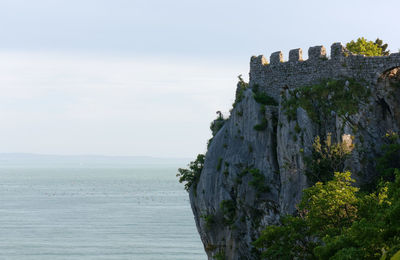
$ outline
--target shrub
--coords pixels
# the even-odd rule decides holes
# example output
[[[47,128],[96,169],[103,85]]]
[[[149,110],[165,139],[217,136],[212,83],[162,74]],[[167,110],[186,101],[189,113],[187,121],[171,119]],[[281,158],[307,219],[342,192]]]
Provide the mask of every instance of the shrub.
[[[305,157],[304,160],[306,165],[306,169],[305,173],[310,183],[313,184],[319,181],[321,182],[325,182],[332,179],[334,172],[341,171],[343,170],[345,160],[347,159],[351,152],[354,147],[343,141],[339,143],[332,143],[331,137],[331,133],[328,133],[325,141],[322,144],[319,136],[316,137],[313,144],[313,148],[312,153],[310,157]]]
[[[345,121],[349,121],[349,116],[358,112],[359,106],[361,104],[366,104],[371,94],[370,90],[365,87],[353,79],[343,79],[339,80],[325,80],[318,84],[300,87],[289,91],[290,97],[282,96],[282,107],[286,116],[288,117],[288,120],[295,120],[297,116],[297,109],[300,107],[305,110],[312,121],[319,123],[326,118],[331,115],[332,110]]]
[[[261,122],[258,124],[254,125],[254,130],[259,131],[263,131],[267,128],[268,124],[266,118],[262,118]]]
[[[220,251],[214,256],[215,260],[226,260],[226,258],[225,251],[223,250],[221,251]]]
[[[382,180],[387,181],[394,181],[395,176],[394,173],[395,169],[400,169],[400,145],[399,141],[400,141],[398,134],[394,132],[390,131],[385,136],[387,143],[382,146],[383,155],[377,160],[377,170],[379,173]]]
[[[400,249],[400,193],[400,169],[394,169],[395,180],[391,182],[381,182],[380,186],[375,192],[368,194],[361,194],[358,188],[352,185],[355,181],[350,177],[350,173],[335,173],[334,178],[324,184],[320,182],[309,188],[304,190],[301,202],[298,206],[299,210],[297,216],[287,216],[282,218],[280,226],[268,226],[262,231],[261,236],[253,243],[261,252],[262,259],[391,259]]]
[[[256,83],[253,87],[253,91],[254,95],[253,96],[256,102],[262,104],[262,105],[266,105],[277,106],[278,104],[278,103],[274,98],[263,92],[262,92],[257,84]]]
[[[216,218],[215,215],[211,214],[205,214],[207,215],[203,215],[199,216],[203,219],[204,219],[206,226],[206,227],[209,231],[216,222]]]
[[[224,200],[220,203],[220,207],[223,215],[223,223],[227,226],[229,226],[233,224],[235,219],[236,213],[236,206],[234,201],[232,200]]]
[[[261,104],[266,105],[277,106],[278,104],[276,100],[267,94],[265,93],[259,92],[254,94],[254,98],[256,102]]]
[[[346,44],[346,48],[350,51],[356,54],[362,54],[368,56],[382,56],[382,45],[378,44],[382,42],[375,42],[366,40],[364,37],[359,37],[356,41],[352,40],[352,41]]]
[[[222,166],[223,160],[223,159],[221,156],[218,160],[217,166],[216,169],[218,171],[220,171]]]
[[[179,177],[179,182],[181,183],[185,182],[184,187],[186,191],[189,191],[192,186],[193,186],[193,191],[196,196],[196,194],[197,184],[199,180],[204,164],[205,156],[204,154],[199,154],[196,159],[196,160],[189,163],[188,165],[189,169],[179,168],[178,171],[179,173],[175,176]]]
[[[254,169],[250,169],[249,172],[252,176],[252,180],[249,183],[249,185],[254,187],[256,191],[256,195],[259,196],[263,193],[265,193],[270,191],[270,187],[266,184],[266,180],[264,174],[261,173],[259,169],[252,168]]]
[[[247,89],[248,87],[248,83],[247,83],[243,80],[242,75],[239,75],[238,78],[239,80],[237,84],[236,94],[235,95],[235,100],[232,106],[234,107],[232,108],[236,107],[236,105],[242,101],[244,97],[244,93]]]
[[[216,119],[212,121],[211,126],[210,124],[210,129],[212,133],[213,138],[223,126],[225,124],[226,120],[225,118],[224,120],[222,113],[220,111],[216,111],[217,115],[218,115]]]

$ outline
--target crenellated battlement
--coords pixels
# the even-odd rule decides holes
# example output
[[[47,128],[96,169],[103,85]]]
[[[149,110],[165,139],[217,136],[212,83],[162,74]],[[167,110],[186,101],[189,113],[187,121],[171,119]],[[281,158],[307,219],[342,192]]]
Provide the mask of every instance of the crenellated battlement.
[[[262,55],[252,57],[250,63],[250,85],[257,84],[272,96],[278,99],[282,87],[294,88],[306,85],[314,84],[323,79],[336,79],[345,77],[349,78],[362,79],[371,84],[375,84],[380,75],[386,71],[396,67],[400,67],[400,53],[394,53],[388,56],[367,57],[363,55],[355,55],[350,52],[340,43],[333,43],[330,49],[330,57],[327,57],[325,46],[316,46],[308,48],[308,59],[303,61],[301,48],[289,50],[289,57],[288,61],[284,61],[284,56],[281,51],[275,52],[270,55],[270,62]]]

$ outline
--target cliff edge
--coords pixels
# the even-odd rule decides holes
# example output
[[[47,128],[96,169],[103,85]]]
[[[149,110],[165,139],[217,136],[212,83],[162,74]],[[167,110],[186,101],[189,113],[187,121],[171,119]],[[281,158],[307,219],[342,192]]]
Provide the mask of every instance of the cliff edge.
[[[257,259],[257,253],[252,244],[266,225],[278,224],[281,216],[295,213],[303,190],[312,184],[312,176],[308,172],[307,158],[312,156],[314,142],[318,136],[322,141],[329,137],[332,143],[345,143],[352,151],[339,168],[350,170],[359,185],[368,185],[376,178],[375,159],[380,155],[385,133],[400,130],[400,53],[379,57],[368,57],[350,54],[339,42],[331,45],[331,56],[327,59],[325,47],[321,46],[309,48],[308,60],[303,60],[301,49],[290,50],[289,60],[285,62],[281,52],[272,53],[269,64],[264,56],[252,57],[250,63],[250,80],[248,84],[242,81],[238,82],[235,104],[228,119],[219,118],[214,124],[214,137],[210,141],[203,167],[195,185],[189,186],[189,196],[197,227],[209,259]]]

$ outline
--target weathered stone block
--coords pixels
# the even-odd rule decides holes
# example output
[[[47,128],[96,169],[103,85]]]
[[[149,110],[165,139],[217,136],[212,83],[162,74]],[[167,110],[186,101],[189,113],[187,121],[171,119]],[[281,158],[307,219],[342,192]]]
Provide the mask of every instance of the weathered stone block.
[[[308,51],[308,55],[310,60],[313,60],[322,58],[326,58],[326,50],[324,46],[317,46],[313,47],[310,47]]]
[[[343,57],[344,55],[344,50],[345,50],[343,45],[339,42],[335,43],[334,42],[331,46],[331,58],[336,58]]]
[[[271,64],[278,64],[282,62],[283,62],[283,53],[280,51],[276,52],[275,52],[271,54],[270,59]]]
[[[300,48],[296,49],[293,49],[289,51],[289,61],[291,62],[300,61],[304,60],[302,58],[302,49]]]

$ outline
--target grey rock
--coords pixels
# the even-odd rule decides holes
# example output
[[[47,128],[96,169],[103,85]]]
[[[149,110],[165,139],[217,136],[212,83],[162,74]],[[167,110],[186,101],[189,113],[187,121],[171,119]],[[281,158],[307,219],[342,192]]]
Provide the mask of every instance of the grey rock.
[[[303,189],[309,186],[305,172],[304,156],[310,155],[315,137],[331,133],[334,141],[355,142],[355,148],[345,164],[352,172],[359,184],[367,183],[375,177],[375,158],[380,155],[385,133],[400,130],[400,87],[393,87],[393,80],[400,81],[400,69],[393,69],[400,66],[400,55],[396,54],[385,57],[367,57],[350,54],[340,43],[334,43],[331,49],[331,60],[324,59],[326,52],[322,45],[309,49],[310,60],[301,61],[301,50],[292,51],[289,56],[292,62],[281,63],[281,52],[275,53],[271,56],[271,66],[263,56],[253,57],[250,64],[250,86],[257,84],[261,90],[279,101],[279,106],[266,106],[264,111],[254,99],[251,87],[245,91],[243,100],[234,107],[229,118],[213,139],[206,154],[205,164],[198,183],[196,193],[192,189],[188,192],[197,227],[209,259],[213,259],[217,253],[224,252],[227,259],[255,259],[252,243],[267,225],[279,224],[281,215],[296,213],[296,206],[301,199]],[[314,123],[300,106],[297,110],[297,120],[289,121],[285,114],[280,94],[289,95],[288,89],[312,84],[328,78],[336,79],[345,77],[359,79],[369,86],[371,95],[367,103],[359,105],[359,112],[348,116],[350,120],[346,121],[332,110],[328,118],[319,124]],[[233,218],[227,223],[221,203],[229,201],[234,207],[231,211]],[[255,183],[254,178],[248,169],[258,169],[265,179]],[[267,123],[265,129],[259,132],[253,128],[265,119]],[[208,223],[205,216],[212,216],[213,221]],[[260,192],[259,188],[265,186],[269,188]]]

